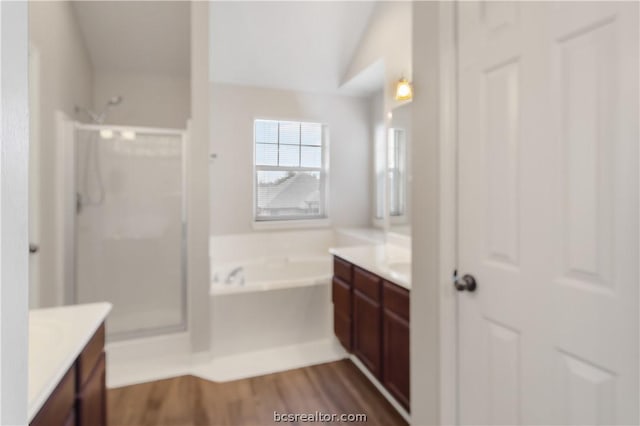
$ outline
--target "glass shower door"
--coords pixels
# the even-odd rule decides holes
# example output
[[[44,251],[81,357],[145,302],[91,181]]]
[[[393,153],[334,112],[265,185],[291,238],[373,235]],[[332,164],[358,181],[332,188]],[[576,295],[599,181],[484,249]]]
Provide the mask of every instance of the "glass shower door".
[[[185,324],[184,225],[183,132],[146,129],[128,129],[103,126],[79,126],[76,131],[76,171],[77,205],[76,230],[76,298],[78,303],[105,301],[113,303],[113,310],[107,321],[107,336],[112,340],[184,329]]]

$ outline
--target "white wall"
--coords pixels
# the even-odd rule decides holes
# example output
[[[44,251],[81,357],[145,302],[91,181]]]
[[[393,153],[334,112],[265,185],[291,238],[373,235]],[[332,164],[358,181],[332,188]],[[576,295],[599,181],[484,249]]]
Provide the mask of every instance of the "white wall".
[[[28,359],[28,248],[27,236],[28,201],[28,56],[27,4],[23,2],[1,2],[0,7],[0,67],[1,71],[0,90],[0,230],[1,237],[0,262],[0,425],[23,425],[27,423]]]
[[[375,9],[370,19],[369,24],[356,50],[343,78],[343,84],[348,82],[380,59],[384,60],[385,74],[385,101],[387,108],[393,107],[398,102],[394,100],[395,90],[395,83],[403,76],[411,81],[412,77],[412,2],[406,1],[377,2]]]
[[[62,304],[63,266],[56,254],[62,250],[63,242],[63,219],[60,213],[62,209],[58,205],[61,199],[63,166],[59,160],[64,148],[56,139],[55,111],[60,110],[74,118],[74,105],[92,106],[92,91],[93,74],[90,60],[71,3],[67,1],[58,2],[29,2],[29,33],[30,41],[38,51],[40,56],[40,103],[39,107],[40,173],[40,241],[33,241],[40,244],[40,274],[41,278],[40,305],[45,306]]]
[[[211,235],[252,232],[253,204],[253,119],[261,118],[317,121],[328,125],[330,134],[330,178],[329,215],[332,226],[367,226],[370,222],[370,179],[369,114],[367,101],[359,98],[324,95],[269,89],[247,87],[213,83],[211,87],[211,152],[217,154],[217,158],[211,162]]]
[[[123,95],[123,102],[115,108],[111,109],[105,123],[110,124],[149,127],[178,128],[186,128],[186,123],[190,115],[190,79],[178,76],[117,72],[110,72],[96,69],[94,76],[93,91],[94,108],[97,112],[102,110],[107,100],[116,95]]]
[[[186,178],[187,212],[187,258],[188,296],[188,318],[192,349],[196,352],[209,350],[209,331],[210,327],[209,314],[209,224],[210,217],[209,206],[209,165],[208,158],[210,135],[209,57],[210,53],[209,39],[209,2],[194,1],[191,5],[191,91],[191,109],[192,117],[189,127],[189,139],[187,144],[186,157],[187,174]]]

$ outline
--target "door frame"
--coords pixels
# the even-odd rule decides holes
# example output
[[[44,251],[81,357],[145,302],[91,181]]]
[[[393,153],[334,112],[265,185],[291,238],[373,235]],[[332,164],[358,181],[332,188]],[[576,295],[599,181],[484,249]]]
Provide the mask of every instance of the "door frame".
[[[457,293],[452,284],[453,271],[457,269],[458,257],[458,118],[457,112],[458,90],[457,2],[441,2],[439,10],[439,32],[438,36],[440,55],[438,60],[440,73],[439,96],[440,128],[440,189],[439,200],[440,244],[439,274],[442,287],[440,294],[440,417],[443,424],[459,424],[458,375],[458,310]]]
[[[419,160],[420,167],[413,166],[412,205],[412,257],[417,260],[412,263],[411,328],[411,366],[412,424],[458,425],[457,314],[457,294],[453,287],[451,278],[457,262],[457,42],[456,38],[457,2],[413,2],[412,54],[415,97],[413,101],[412,136],[415,143],[412,157]]]

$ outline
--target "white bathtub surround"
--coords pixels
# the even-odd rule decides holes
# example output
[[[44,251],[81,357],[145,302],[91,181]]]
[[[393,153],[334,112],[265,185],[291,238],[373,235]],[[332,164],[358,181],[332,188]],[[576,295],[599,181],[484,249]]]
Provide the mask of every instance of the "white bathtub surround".
[[[211,343],[210,350],[213,359],[251,354],[257,351],[279,350],[286,347],[304,345],[312,342],[333,340],[330,284],[332,273],[332,264],[328,249],[337,242],[336,232],[330,229],[315,230],[269,232],[218,236],[211,237],[211,288],[210,297]]]
[[[314,341],[330,340],[333,336],[330,303],[331,299],[329,279],[319,284],[260,291],[211,294],[211,352],[213,359],[222,357],[237,356],[253,352],[305,344]],[[247,282],[248,287],[253,285]]]
[[[411,251],[396,245],[386,244],[380,245],[374,245],[350,247],[330,248],[330,253],[403,287],[411,289]]]
[[[29,311],[29,353],[28,368],[29,374],[28,397],[28,418],[30,422],[51,394],[62,378],[73,364],[80,353],[105,319],[113,307],[110,303],[94,303],[90,304],[67,306],[33,310]]]

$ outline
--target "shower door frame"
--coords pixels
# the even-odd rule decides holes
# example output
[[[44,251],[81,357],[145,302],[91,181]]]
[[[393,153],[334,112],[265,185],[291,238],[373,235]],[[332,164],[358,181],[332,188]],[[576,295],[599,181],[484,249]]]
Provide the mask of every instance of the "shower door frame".
[[[77,150],[77,130],[84,130],[92,131],[109,130],[116,132],[128,131],[148,135],[179,136],[181,147],[181,208],[180,269],[181,318],[180,324],[147,329],[133,330],[107,335],[108,342],[122,341],[137,338],[149,337],[188,331],[188,291],[187,286],[188,282],[187,269],[187,203],[187,154],[186,150],[188,137],[188,129],[162,128],[119,125],[91,124],[76,122],[71,122],[73,129],[73,171],[74,177],[72,187],[73,191],[71,199],[75,202],[78,189],[75,177],[78,161],[75,154]],[[74,304],[78,304],[77,259],[77,210],[74,205],[72,221],[73,225],[73,282],[71,287],[72,293],[71,298]]]

